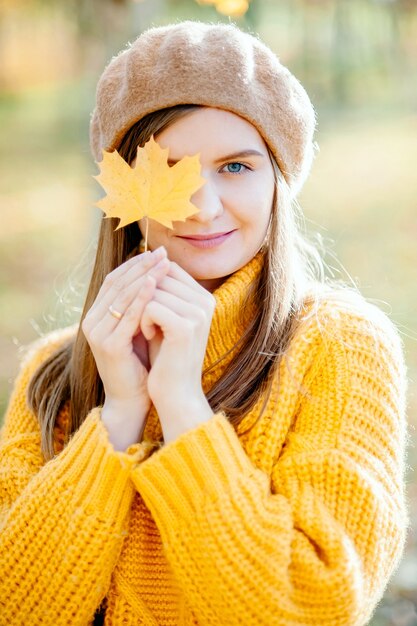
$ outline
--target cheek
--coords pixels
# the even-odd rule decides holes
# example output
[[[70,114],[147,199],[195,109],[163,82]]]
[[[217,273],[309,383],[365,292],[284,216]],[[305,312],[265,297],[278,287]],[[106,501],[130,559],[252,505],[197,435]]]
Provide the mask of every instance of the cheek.
[[[259,196],[259,200],[258,204],[260,213],[264,218],[264,219],[268,224],[271,214],[274,201],[275,181],[269,177],[266,178],[262,187],[262,190]]]
[[[153,220],[149,220],[148,225],[147,240],[148,238],[148,247],[154,249],[160,245],[166,244],[167,234],[166,236],[167,229],[158,223]],[[145,217],[138,222],[143,238],[147,237],[146,236],[147,221]]]
[[[262,193],[259,188],[252,185],[239,185],[232,188],[227,191],[227,205],[231,208],[244,219],[248,218],[250,219],[257,210],[257,207],[265,201]],[[224,194],[223,199],[226,199]]]
[[[252,225],[255,221],[261,230],[264,224],[268,224],[272,208],[273,196],[273,188],[269,189],[267,184],[254,187],[241,188],[234,196],[233,201],[233,205],[240,219],[244,222]]]

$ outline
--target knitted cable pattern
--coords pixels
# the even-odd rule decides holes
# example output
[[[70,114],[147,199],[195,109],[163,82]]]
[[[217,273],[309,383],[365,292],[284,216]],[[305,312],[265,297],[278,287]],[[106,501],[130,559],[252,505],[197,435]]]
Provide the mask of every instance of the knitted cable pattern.
[[[46,337],[29,354],[14,387],[1,437],[0,456],[0,626],[88,626],[104,597],[106,601],[105,626],[225,626],[361,626],[367,624],[401,558],[409,523],[405,493],[407,429],[405,416],[406,374],[401,341],[391,321],[371,304],[358,308],[329,301],[322,304],[318,315],[303,322],[279,368],[263,418],[257,421],[259,405],[234,429],[222,412],[153,452],[137,444],[124,453],[113,451],[100,417],[100,406],[92,411],[64,449],[46,464],[41,454],[39,425],[26,406],[25,394],[31,374],[69,331]],[[247,286],[260,268],[256,258],[216,290],[217,305],[207,348],[205,367],[216,361],[239,338],[248,311],[241,308]],[[158,441],[163,433],[154,407],[148,417],[143,439]],[[226,363],[221,361],[202,379],[205,390],[219,377]]]

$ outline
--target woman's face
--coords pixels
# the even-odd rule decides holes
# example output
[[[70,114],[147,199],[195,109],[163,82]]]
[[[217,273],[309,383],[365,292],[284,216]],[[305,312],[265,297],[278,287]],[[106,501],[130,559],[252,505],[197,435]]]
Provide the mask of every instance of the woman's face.
[[[275,183],[273,172],[266,145],[257,130],[246,120],[228,111],[205,107],[196,110],[179,119],[154,138],[162,148],[169,148],[169,164],[172,165],[186,155],[200,153],[201,173],[207,182],[191,197],[191,202],[200,210],[184,222],[174,221],[172,231],[150,218],[148,230],[148,247],[152,250],[164,244],[170,261],[175,261],[208,290],[213,291],[229,275],[241,268],[255,256],[265,239],[270,217]],[[143,234],[146,229],[145,218],[138,222]]]

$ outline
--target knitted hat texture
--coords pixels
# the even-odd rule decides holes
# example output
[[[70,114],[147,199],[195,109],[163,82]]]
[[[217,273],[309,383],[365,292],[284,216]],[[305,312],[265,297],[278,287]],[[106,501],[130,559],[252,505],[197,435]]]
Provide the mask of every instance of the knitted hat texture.
[[[180,104],[194,104],[220,108],[236,114],[253,124],[272,151],[293,195],[300,190],[310,170],[315,148],[313,137],[316,122],[314,108],[304,88],[269,48],[253,35],[244,32],[234,25],[221,23],[211,24],[194,21],[186,21],[166,26],[149,28],[111,60],[98,81],[95,106],[90,123],[90,142],[93,155],[97,162],[102,159],[102,150],[110,151],[117,149],[124,135],[133,124],[146,115],[160,109]]]

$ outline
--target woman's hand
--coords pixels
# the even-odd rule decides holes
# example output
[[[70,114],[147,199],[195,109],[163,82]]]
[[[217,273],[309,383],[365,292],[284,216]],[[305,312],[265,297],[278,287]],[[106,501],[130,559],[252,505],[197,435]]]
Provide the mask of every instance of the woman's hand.
[[[140,325],[144,309],[154,296],[156,287],[167,274],[169,267],[165,249],[161,247],[153,252],[137,256],[124,263],[107,275],[93,305],[86,315],[82,323],[82,328],[93,354],[105,393],[105,402],[102,413],[102,418],[109,431],[110,439],[117,450],[124,449],[139,440],[151,401],[149,396],[147,384],[149,361],[146,342],[141,334]],[[122,314],[120,321],[110,313],[109,306]]]
[[[215,298],[176,263],[170,262],[169,272],[158,284],[151,299],[147,302],[142,315],[140,327],[145,338],[148,342],[151,367],[147,381],[148,391],[151,399],[157,409],[166,442],[176,438],[180,434],[214,415],[203,393],[201,382],[202,367],[212,318],[215,306]]]

